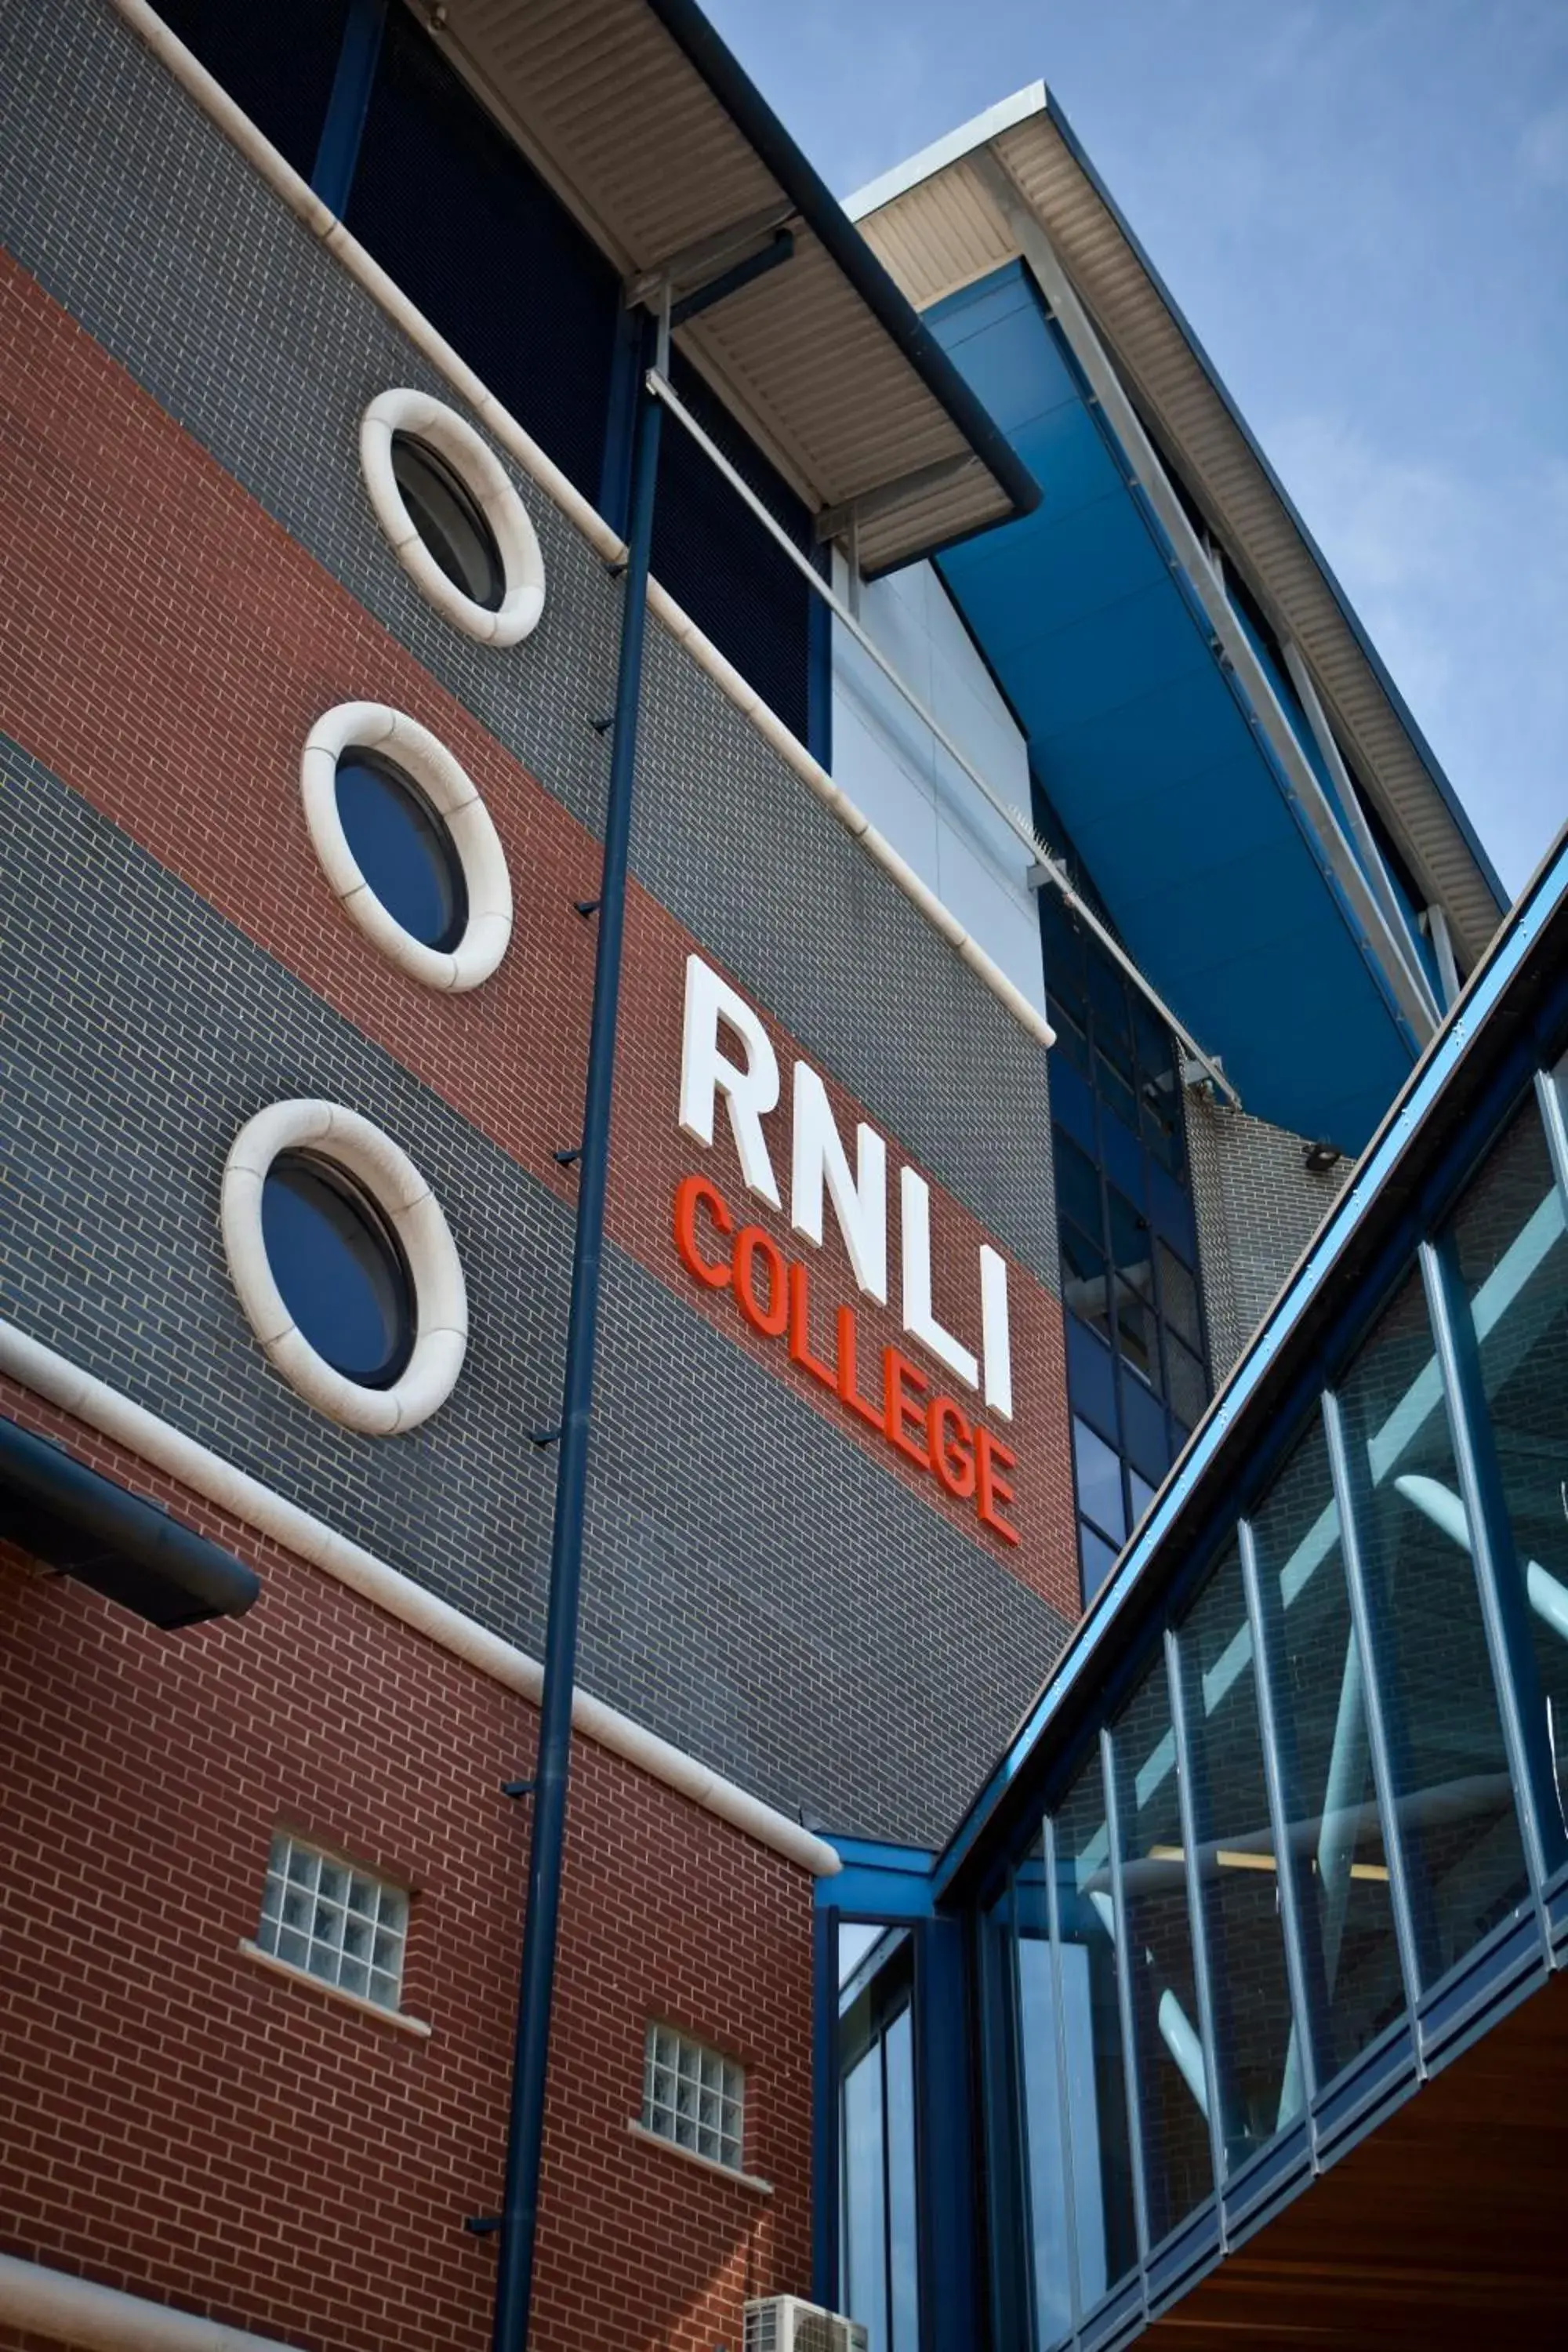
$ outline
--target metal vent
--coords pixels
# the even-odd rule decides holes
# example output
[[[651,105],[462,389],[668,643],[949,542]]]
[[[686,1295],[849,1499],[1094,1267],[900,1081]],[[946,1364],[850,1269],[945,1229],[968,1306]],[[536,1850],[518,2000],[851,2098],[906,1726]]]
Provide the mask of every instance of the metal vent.
[[[868,2352],[868,2333],[863,2325],[790,2295],[783,2295],[748,2303],[744,2315],[744,2352]]]

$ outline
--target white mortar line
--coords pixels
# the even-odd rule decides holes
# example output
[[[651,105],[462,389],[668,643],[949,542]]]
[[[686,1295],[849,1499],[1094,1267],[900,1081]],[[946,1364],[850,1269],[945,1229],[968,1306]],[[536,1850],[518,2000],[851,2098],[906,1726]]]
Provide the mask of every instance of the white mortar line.
[[[0,1372],[156,1467],[535,1706],[543,1687],[542,1664],[341,1533],[7,1321],[0,1319]],[[579,1686],[574,1691],[573,1728],[816,1877],[835,1874],[841,1866],[833,1848],[790,1819]]]
[[[275,2340],[19,2258],[0,2254],[0,2320],[20,2332],[58,2340],[91,2352],[289,2352]]]
[[[627,552],[622,540],[266,138],[144,0],[111,0],[111,4],[194,100],[464,402],[516,463],[606,562],[619,562]],[[1020,1025],[1043,1046],[1055,1043],[1048,1022],[838,788],[826,770],[754,692],[662,588],[650,578],[647,601],[654,614],[793,771],[825,803],[933,926]]]

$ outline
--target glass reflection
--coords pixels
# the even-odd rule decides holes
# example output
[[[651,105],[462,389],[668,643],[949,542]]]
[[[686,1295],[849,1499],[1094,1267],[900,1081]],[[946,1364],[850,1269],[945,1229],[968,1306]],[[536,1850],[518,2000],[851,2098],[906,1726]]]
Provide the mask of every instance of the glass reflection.
[[[1150,2242],[1155,2246],[1214,2189],[1205,2078],[1190,1931],[1178,1772],[1164,1656],[1159,1651],[1113,1730],[1119,1821]]]
[[[1094,1751],[1080,1770],[1054,1821],[1060,1970],[1076,2249],[1080,2306],[1087,2313],[1132,2268],[1138,2252],[1128,2121],[1127,2089],[1116,1977],[1113,1911],[1110,1886],[1110,1842],[1100,1757]]]
[[[1461,1203],[1453,1229],[1455,1252],[1468,1305],[1518,1575],[1521,1580],[1540,1690],[1527,1696],[1537,1735],[1546,1741],[1558,1798],[1558,1819],[1542,1823],[1551,1857],[1562,1858],[1568,1824],[1568,1228],[1536,1107],[1528,1102]],[[1459,1543],[1466,1539],[1463,1517],[1447,1493],[1424,1498]]]
[[[1390,1760],[1405,1849],[1410,1860],[1418,1969],[1424,1987],[1441,1978],[1526,1895],[1527,1876],[1443,1391],[1419,1279],[1411,1275],[1360,1352],[1340,1393],[1355,1515],[1387,1715]]]
[[[1252,1524],[1275,1696],[1288,1846],[1301,1921],[1319,2075],[1326,2083],[1404,2011],[1405,2001],[1381,1822],[1372,1777],[1360,1654],[1351,1617],[1326,1442],[1321,1425],[1314,1425],[1289,1458]],[[1299,2053],[1290,2049],[1281,2095],[1282,2119],[1300,2103]]]
[[[868,2352],[919,2352],[920,2330],[911,1946],[903,1931],[883,1932],[857,1972],[841,1979],[839,2032],[841,2226],[840,2306],[868,2330]]]
[[[1279,1884],[1255,1683],[1255,1663],[1238,1549],[1232,1548],[1215,1570],[1181,1631],[1180,1646],[1202,1897],[1207,1937],[1226,2161],[1234,2169],[1300,2114],[1303,2104],[1279,1908]]]
[[[1036,2344],[1044,2352],[1071,2331],[1071,2302],[1068,2277],[1068,2226],[1061,2128],[1055,1986],[1049,1939],[1043,1841],[1039,1839],[1014,1877],[1020,2053],[1035,2297]]]

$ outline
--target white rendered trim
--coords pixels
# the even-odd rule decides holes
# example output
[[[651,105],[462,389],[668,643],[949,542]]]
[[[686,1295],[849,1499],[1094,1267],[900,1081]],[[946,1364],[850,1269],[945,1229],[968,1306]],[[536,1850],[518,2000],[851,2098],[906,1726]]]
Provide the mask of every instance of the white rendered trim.
[[[472,411],[479,423],[607,564],[625,560],[626,544],[264,136],[144,0],[112,0],[112,5],[197,105]],[[648,607],[660,623],[793,771],[824,803],[949,943],[1021,1027],[1044,1046],[1055,1042],[1048,1023],[835,783],[830,776],[657,582],[649,578]]]
[[[542,1692],[542,1664],[328,1525],[1,1318],[0,1371],[318,1569],[536,1706]],[[813,1875],[831,1876],[842,1866],[832,1845],[579,1686],[574,1691],[573,1728]]]
[[[247,1318],[274,1370],[320,1412],[343,1425],[372,1436],[401,1433],[426,1421],[450,1394],[462,1367],[468,1334],[466,1287],[458,1252],[437,1202],[415,1164],[392,1139],[356,1111],[314,1099],[300,1098],[272,1104],[245,1123],[230,1149],[221,1185],[221,1229],[230,1276]],[[286,1150],[311,1151],[357,1181],[380,1209],[405,1255],[413,1292],[416,1334],[410,1361],[394,1383],[383,1389],[365,1386],[334,1369],[300,1331],[273,1275],[263,1234],[262,1199],[272,1162]]]
[[[472,990],[494,973],[506,951],[512,929],[512,901],[504,851],[478,789],[452,753],[430,731],[405,714],[376,703],[353,702],[337,705],[316,720],[301,755],[300,785],[305,818],[318,859],[344,911],[388,959],[425,985],[454,993]],[[379,752],[419,788],[444,825],[463,873],[468,915],[461,938],[450,951],[429,947],[406,930],[369,886],[344,833],[336,796],[338,762],[351,748]]]
[[[499,458],[467,419],[429,394],[404,387],[379,394],[363,413],[359,435],[362,469],[374,510],[399,561],[428,601],[465,634],[500,647],[517,644],[532,633],[543,609],[545,584],[542,556],[531,518]],[[489,522],[501,562],[505,593],[499,609],[491,611],[457,586],[437,563],[406,506],[395,469],[392,441],[398,433],[423,443],[445,459]]]
[[[19,2332],[58,2340],[89,2352],[290,2352],[277,2341],[175,2307],[114,2289],[59,2270],[0,2253],[0,2321]]]
[[[627,2118],[627,2130],[632,2137],[644,2145],[662,2150],[681,2161],[692,2165],[733,2186],[758,2195],[771,2198],[774,2193],[773,2184],[760,2177],[737,2168],[688,2148],[647,2126],[639,2118]]]
[[[328,1981],[262,1948],[247,1937],[239,1938],[237,1948],[245,1958],[294,1984],[302,1985],[367,2017],[403,2032],[424,2040],[431,2037],[434,2029],[428,2022],[399,2010],[390,2010],[340,1985]]]
[[[1020,123],[1049,109],[1045,80],[1038,79],[973,117],[842,200],[842,209],[852,221],[860,221]],[[987,265],[986,275],[995,265]]]

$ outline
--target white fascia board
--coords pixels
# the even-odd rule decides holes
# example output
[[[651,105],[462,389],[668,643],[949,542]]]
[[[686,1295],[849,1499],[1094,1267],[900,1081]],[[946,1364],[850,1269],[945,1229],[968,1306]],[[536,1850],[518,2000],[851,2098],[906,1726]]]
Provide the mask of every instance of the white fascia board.
[[[1047,111],[1048,100],[1045,80],[1038,79],[962,124],[904,162],[893,167],[843,200],[843,211],[856,222],[890,203],[970,152],[1030,117]]]

